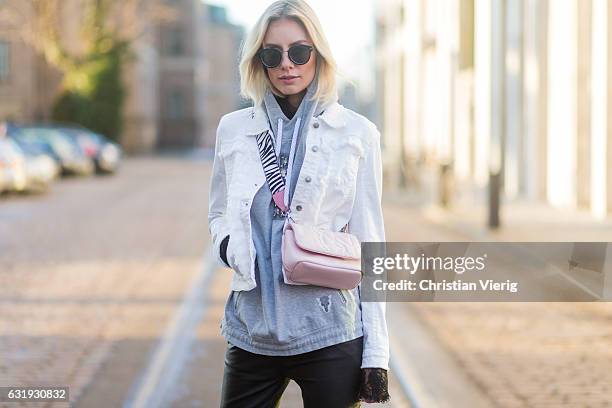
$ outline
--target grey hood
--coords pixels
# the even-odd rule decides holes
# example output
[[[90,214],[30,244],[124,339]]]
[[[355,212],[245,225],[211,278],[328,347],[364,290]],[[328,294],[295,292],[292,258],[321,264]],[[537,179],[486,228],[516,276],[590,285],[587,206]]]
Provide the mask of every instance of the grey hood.
[[[279,120],[282,124],[282,144],[287,143],[290,145],[298,117],[300,119],[299,127],[296,134],[296,146],[291,179],[289,195],[289,201],[291,201],[305,152],[305,137],[303,137],[304,129],[308,129],[309,124],[313,116],[318,116],[324,111],[323,103],[319,100],[310,100],[315,93],[318,82],[320,65],[317,59],[316,75],[307,88],[307,91],[302,100],[294,116],[290,119],[285,115],[269,87],[266,91],[263,102],[264,108],[268,118],[275,143],[279,128]]]

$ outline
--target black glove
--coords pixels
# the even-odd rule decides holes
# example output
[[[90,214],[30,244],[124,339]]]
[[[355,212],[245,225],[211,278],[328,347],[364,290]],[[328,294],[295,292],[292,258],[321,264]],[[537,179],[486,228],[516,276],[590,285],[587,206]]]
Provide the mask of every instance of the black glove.
[[[358,395],[358,399],[367,403],[385,403],[390,400],[390,396],[388,392],[388,381],[387,370],[380,368],[364,368],[360,371],[362,372],[360,389]]]
[[[222,241],[220,245],[220,256],[224,263],[229,267],[231,267],[227,259],[227,253],[226,255],[227,250],[228,242],[229,244],[230,235],[227,235]]]

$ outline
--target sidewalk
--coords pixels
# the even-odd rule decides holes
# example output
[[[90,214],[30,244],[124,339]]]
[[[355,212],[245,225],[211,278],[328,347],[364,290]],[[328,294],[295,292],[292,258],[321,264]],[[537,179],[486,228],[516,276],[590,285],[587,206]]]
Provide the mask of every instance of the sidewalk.
[[[612,303],[394,303],[389,305],[392,312],[387,319],[392,336],[403,337],[400,362],[412,376],[409,386],[422,406],[473,407],[461,395],[477,399],[479,406],[510,407],[576,407],[612,406],[612,324]],[[496,231],[486,230],[486,208],[459,206],[446,210],[434,205],[426,205],[421,197],[407,195],[387,194],[385,205],[386,241],[608,241],[612,234],[611,220],[597,221],[585,213],[550,209],[544,206],[517,202],[504,205],[501,220],[503,227]],[[453,388],[446,374],[449,370],[463,386]],[[392,358],[399,356],[392,346]]]
[[[612,241],[612,216],[600,220],[595,218],[585,209],[576,210],[555,208],[541,202],[517,201],[502,203],[500,214],[500,228],[493,230],[488,228],[487,224],[488,210],[485,203],[478,205],[467,203],[453,203],[448,209],[437,204],[425,203],[423,197],[418,197],[413,194],[392,193],[387,201],[390,206],[412,206],[416,203],[421,204],[420,214],[429,221],[438,225],[447,227],[470,238],[474,241],[502,241],[506,242],[543,241],[561,242],[598,241],[605,242]]]

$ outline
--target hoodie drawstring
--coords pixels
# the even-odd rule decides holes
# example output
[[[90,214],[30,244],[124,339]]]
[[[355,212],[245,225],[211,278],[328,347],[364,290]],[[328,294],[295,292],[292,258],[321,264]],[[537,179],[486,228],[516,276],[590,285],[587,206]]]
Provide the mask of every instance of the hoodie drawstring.
[[[283,127],[283,123],[282,118],[279,118],[277,127],[276,144],[275,149],[277,158],[281,157],[280,156],[280,150],[282,138]]]
[[[284,203],[286,208],[289,208],[288,204],[289,200],[289,194],[290,188],[291,176],[293,165],[293,161],[295,153],[296,144],[297,136],[301,122],[301,118],[298,117],[294,128],[291,145],[289,157],[288,167],[286,175],[286,186],[284,196]]]
[[[288,161],[288,167],[285,178],[284,196],[283,197],[284,205],[287,210],[289,209],[288,203],[289,201],[289,195],[291,179],[291,175],[293,167],[293,161],[295,153],[297,137],[299,130],[301,122],[301,117],[298,117],[296,123],[294,127],[289,156]],[[283,126],[283,122],[282,118],[279,118],[277,127],[276,144],[275,148],[277,159],[278,157],[280,161],[280,149],[282,140]]]

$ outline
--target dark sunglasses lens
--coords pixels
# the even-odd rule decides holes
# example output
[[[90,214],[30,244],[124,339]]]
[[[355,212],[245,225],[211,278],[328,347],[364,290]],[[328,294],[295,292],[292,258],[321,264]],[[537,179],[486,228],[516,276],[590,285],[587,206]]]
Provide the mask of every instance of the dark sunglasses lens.
[[[268,48],[262,50],[260,54],[261,62],[266,66],[271,68],[280,65],[281,61],[282,55],[281,51],[273,48]]]
[[[297,45],[289,48],[289,56],[292,61],[296,64],[301,65],[305,64],[309,61],[311,49],[305,45]]]

